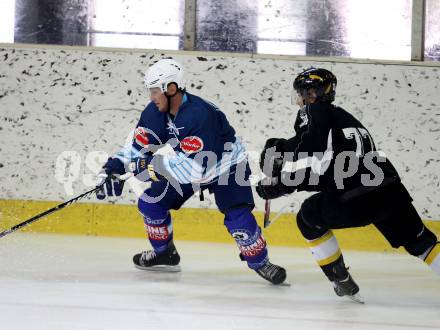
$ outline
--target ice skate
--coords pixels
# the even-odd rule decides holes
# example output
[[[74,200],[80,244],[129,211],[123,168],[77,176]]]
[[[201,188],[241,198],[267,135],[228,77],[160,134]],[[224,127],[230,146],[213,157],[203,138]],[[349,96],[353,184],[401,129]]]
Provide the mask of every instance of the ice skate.
[[[337,295],[341,297],[346,297],[356,302],[360,303],[364,303],[364,302],[358,293],[359,291],[359,286],[355,282],[349,273],[347,268],[344,263],[342,255],[335,263],[331,265],[330,272],[328,275],[329,280],[332,282],[334,290]]]
[[[363,304],[364,302],[360,295],[358,294],[359,290],[359,287],[354,281],[350,274],[347,272],[348,276],[344,279],[339,279],[341,280],[336,279],[332,282],[334,290],[337,295],[341,297],[345,296],[350,299],[356,302],[361,303]]]
[[[286,277],[286,273],[285,269],[279,266],[273,264],[268,261],[263,265],[263,266],[258,269],[255,270],[259,275],[268,281],[275,285],[286,284],[284,285],[289,285],[286,281],[285,283]]]
[[[133,256],[133,261],[136,268],[143,270],[155,271],[170,272],[180,272],[181,268],[179,264],[180,260],[180,257],[172,241],[168,246],[167,250],[162,253],[158,254],[153,250],[148,251],[144,251],[140,253]]]

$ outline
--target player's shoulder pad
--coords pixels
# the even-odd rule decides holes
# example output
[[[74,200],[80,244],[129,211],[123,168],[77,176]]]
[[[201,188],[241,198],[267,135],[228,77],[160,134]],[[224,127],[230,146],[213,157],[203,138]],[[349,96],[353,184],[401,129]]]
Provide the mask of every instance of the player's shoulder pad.
[[[306,111],[307,115],[311,117],[312,119],[319,120],[321,119],[326,120],[330,117],[332,116],[332,111],[334,110],[334,106],[330,104],[324,103],[315,103],[306,106]]]
[[[164,113],[161,113],[157,107],[154,103],[155,102],[150,102],[141,113],[141,119],[146,120],[153,120],[158,118],[162,118],[164,115]]]
[[[211,110],[218,111],[219,109],[215,104],[200,97],[192,94],[187,93],[188,101],[188,105],[195,109],[200,110]]]
[[[308,110],[313,111],[330,111],[332,110],[334,106],[332,104],[326,103],[314,103],[307,106]]]

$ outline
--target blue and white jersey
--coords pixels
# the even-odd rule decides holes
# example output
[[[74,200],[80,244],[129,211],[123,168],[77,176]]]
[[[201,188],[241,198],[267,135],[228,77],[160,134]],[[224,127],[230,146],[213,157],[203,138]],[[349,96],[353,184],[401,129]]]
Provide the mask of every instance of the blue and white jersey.
[[[145,129],[148,133],[148,144],[159,146],[166,143],[172,146],[175,154],[162,156],[163,165],[169,174],[181,184],[195,183],[200,184],[206,184],[216,180],[222,174],[228,171],[234,166],[247,158],[245,147],[235,135],[235,130],[229,123],[225,115],[215,105],[189,93],[185,93],[179,110],[175,117],[167,113],[161,113],[153,102],[149,103],[143,112],[137,126]],[[140,151],[141,147],[134,141],[115,155],[126,164],[141,156]]]

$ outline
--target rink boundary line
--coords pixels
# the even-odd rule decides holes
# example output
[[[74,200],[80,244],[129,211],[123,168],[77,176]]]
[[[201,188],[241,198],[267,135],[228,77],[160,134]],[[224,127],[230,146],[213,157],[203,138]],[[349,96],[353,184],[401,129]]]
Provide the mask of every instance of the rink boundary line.
[[[126,205],[87,203],[78,203],[38,221],[22,230],[28,232],[67,234],[96,236],[146,238],[143,221],[135,205]],[[177,240],[182,240],[225,243],[234,243],[223,224],[223,216],[219,211],[212,209],[190,208],[183,208],[177,212],[172,211],[174,235]],[[335,230],[334,232],[340,243],[341,248],[364,251],[391,251],[392,249],[372,225],[366,227],[343,230]],[[4,230],[60,203],[56,202],[23,200],[8,200],[0,199],[0,229]],[[266,239],[270,245],[282,246],[307,247],[297,227],[295,214],[283,214],[270,228],[263,230]],[[440,236],[440,221],[426,221],[427,226]],[[263,212],[254,212],[260,227],[263,222]]]

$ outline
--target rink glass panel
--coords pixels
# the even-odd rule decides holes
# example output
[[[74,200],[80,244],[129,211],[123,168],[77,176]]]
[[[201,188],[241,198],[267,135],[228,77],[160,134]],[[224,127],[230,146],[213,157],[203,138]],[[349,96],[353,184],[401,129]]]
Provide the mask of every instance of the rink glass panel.
[[[195,50],[250,53],[320,56],[329,56],[397,60],[411,60],[411,22],[412,0],[371,0],[367,1],[351,0],[275,0],[197,0]],[[0,42],[120,47],[124,48],[183,49],[183,35],[185,0],[41,0],[37,1],[19,0],[2,0],[0,6]],[[426,0],[426,42],[425,55],[428,60],[439,60],[440,46],[440,4],[438,0]]]
[[[175,50],[180,49],[179,44],[183,36],[183,24],[184,0],[157,0],[153,1],[133,0],[93,0],[93,7],[94,14],[91,20],[93,34],[91,34],[92,39],[91,44],[95,46],[134,48],[163,49]]]
[[[440,0],[426,0],[426,11],[425,34],[425,60],[432,61],[430,60],[439,61],[440,59]]]
[[[0,6],[6,9],[0,16],[11,17],[15,17],[15,28],[13,40],[9,34],[4,36],[0,35],[0,42],[8,42],[46,44],[53,44],[131,48],[165,49],[178,50],[183,40],[183,30],[184,0],[67,0],[42,0],[38,1],[15,0],[15,7],[9,4],[14,0],[1,0],[6,2]],[[9,6],[4,5],[8,2]]]
[[[359,58],[410,60],[411,49],[410,45],[411,27],[411,0],[371,0],[367,2],[355,0],[337,0],[333,1],[317,0],[300,0],[296,1],[284,0],[275,1],[267,0],[254,1],[248,0],[227,0],[220,2],[213,0],[199,0],[197,8],[197,33],[196,49],[203,51],[217,51],[224,50],[241,52],[317,56],[347,56]]]

